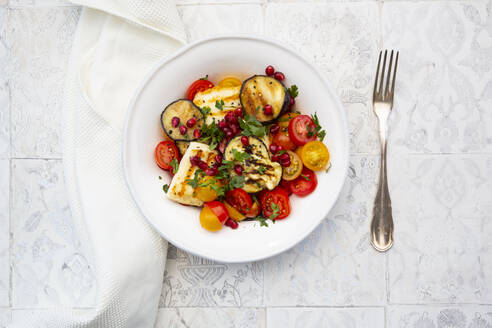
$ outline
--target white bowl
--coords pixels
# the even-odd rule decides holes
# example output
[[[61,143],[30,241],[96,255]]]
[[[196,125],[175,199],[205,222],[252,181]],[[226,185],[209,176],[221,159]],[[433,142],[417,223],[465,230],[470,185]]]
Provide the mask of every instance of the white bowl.
[[[348,166],[348,127],[345,113],[335,93],[322,73],[311,63],[288,48],[270,40],[248,36],[221,36],[194,42],[160,63],[147,77],[136,94],[128,110],[123,141],[123,164],[128,187],[138,207],[154,228],[167,240],[176,246],[193,254],[221,262],[240,262],[260,260],[280,253],[290,248],[305,238],[327,215],[335,203],[344,183]],[[154,147],[163,139],[159,120],[161,112],[167,104],[184,96],[187,88],[191,82],[208,74],[211,81],[216,82],[226,75],[233,75],[243,79],[255,74],[263,74],[266,66],[270,64],[284,73],[286,85],[297,84],[300,93],[296,100],[296,109],[303,113],[312,114],[317,111],[322,126],[327,132],[324,141],[330,151],[332,166],[328,173],[318,172],[318,188],[310,195],[303,198],[291,196],[292,211],[289,217],[266,227],[260,227],[259,222],[243,222],[236,231],[226,227],[218,232],[208,232],[200,226],[198,208],[178,204],[168,199],[163,192],[162,186],[170,180],[168,173],[158,168],[154,160]]]

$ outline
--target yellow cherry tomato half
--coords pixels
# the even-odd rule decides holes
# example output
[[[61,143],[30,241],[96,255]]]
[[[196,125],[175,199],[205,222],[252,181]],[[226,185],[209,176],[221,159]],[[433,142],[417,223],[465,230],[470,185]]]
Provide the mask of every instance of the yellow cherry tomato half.
[[[290,113],[283,114],[278,120],[278,124],[282,130],[282,128],[287,128],[289,125],[290,120],[299,115],[298,113],[288,112]]]
[[[222,229],[222,224],[214,213],[208,206],[204,206],[201,211],[200,214],[200,223],[203,228],[209,231],[217,231]]]
[[[311,141],[305,144],[300,151],[303,164],[308,168],[314,171],[318,171],[325,168],[329,161],[329,152],[326,146],[322,142],[315,140],[317,141]]]
[[[226,77],[219,82],[218,85],[222,87],[230,87],[239,86],[242,84],[241,80],[238,79],[234,77]]]
[[[298,177],[301,173],[303,166],[300,156],[299,155],[291,151],[287,150],[287,154],[289,155],[291,164],[287,167],[284,167],[283,170],[282,178],[287,181],[293,180]]]
[[[198,187],[195,189],[196,195],[197,198],[204,202],[207,202],[212,201],[218,198],[218,196],[216,192],[208,185],[209,186],[202,187]],[[200,181],[201,185],[202,183],[207,184],[208,181],[213,180],[215,181],[211,181],[211,183],[215,184],[220,184],[215,179],[210,176],[206,176]]]
[[[226,202],[224,202],[224,204],[227,210],[230,217],[231,218],[236,221],[241,221],[246,218],[245,217],[245,216],[238,211],[233,207]]]

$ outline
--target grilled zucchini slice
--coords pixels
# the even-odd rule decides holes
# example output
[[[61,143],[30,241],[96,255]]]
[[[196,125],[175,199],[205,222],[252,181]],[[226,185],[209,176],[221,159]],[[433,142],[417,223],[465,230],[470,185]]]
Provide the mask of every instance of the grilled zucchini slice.
[[[247,153],[251,156],[239,164],[243,167],[244,185],[242,189],[249,193],[254,193],[267,188],[271,190],[275,188],[280,182],[282,174],[282,168],[280,164],[271,161],[268,149],[262,140],[256,137],[249,136],[249,146],[244,146],[241,141],[241,136],[237,136],[229,141],[224,152],[224,159],[231,161],[235,161],[235,152]],[[233,169],[230,173],[231,177],[237,174]]]
[[[193,136],[193,131],[201,128],[204,122],[204,117],[200,109],[190,101],[185,99],[180,99],[168,105],[163,111],[161,115],[161,124],[164,131],[171,140],[178,141],[192,141],[197,139]],[[182,135],[179,130],[179,126],[182,125],[186,126],[186,122],[193,117],[197,120],[196,124],[191,128],[187,128],[187,134]],[[177,116],[181,123],[176,127],[172,127],[172,119]]]
[[[255,116],[257,120],[264,124],[268,124],[272,122],[289,108],[290,95],[286,90],[285,86],[279,81],[271,77],[260,75],[255,75],[244,81],[241,88],[240,95],[240,101],[243,108],[247,114]],[[269,105],[272,106],[272,114],[266,115],[263,110],[265,105]]]

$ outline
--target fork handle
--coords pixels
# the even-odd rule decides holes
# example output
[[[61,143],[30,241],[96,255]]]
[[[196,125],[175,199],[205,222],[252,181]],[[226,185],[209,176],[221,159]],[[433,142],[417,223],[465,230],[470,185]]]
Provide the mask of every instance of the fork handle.
[[[393,244],[393,233],[394,227],[392,215],[392,209],[387,180],[387,168],[386,161],[387,117],[378,117],[379,121],[381,148],[381,159],[378,189],[373,208],[373,215],[371,223],[371,243],[376,250],[383,252],[389,249]]]

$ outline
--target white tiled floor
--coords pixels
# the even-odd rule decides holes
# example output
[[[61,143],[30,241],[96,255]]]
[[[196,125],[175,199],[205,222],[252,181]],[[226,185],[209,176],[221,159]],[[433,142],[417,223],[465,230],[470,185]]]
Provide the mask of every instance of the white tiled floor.
[[[300,244],[283,254],[265,261],[235,265],[224,265],[201,259],[170,246],[157,327],[281,327],[370,327],[431,328],[452,327],[483,328],[492,326],[492,245],[490,241],[492,212],[492,28],[492,0],[434,1],[256,0],[176,0],[190,40],[221,33],[246,33],[263,34],[288,44],[316,62],[332,81],[348,114],[351,137],[351,163],[346,185],[336,207],[322,225]],[[73,231],[63,183],[59,129],[63,84],[68,56],[80,9],[63,0],[0,0],[0,328],[28,312],[56,306],[83,307],[93,305],[96,287],[87,253],[77,232]],[[376,122],[372,114],[370,99],[375,63],[380,46],[401,49],[398,88],[389,147],[390,177],[397,242],[388,254],[377,254],[368,244],[368,226],[378,169]]]

